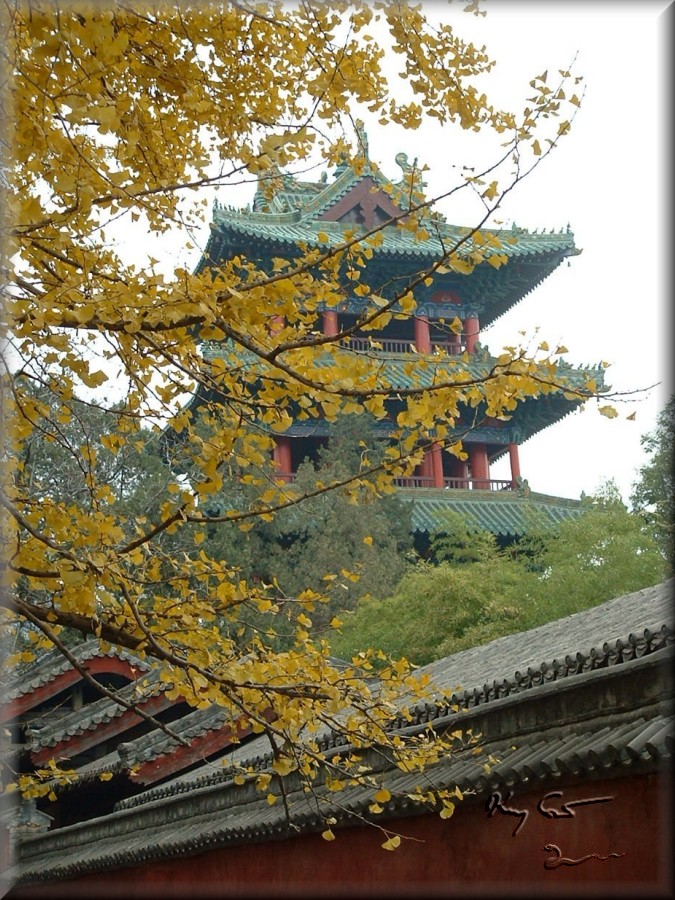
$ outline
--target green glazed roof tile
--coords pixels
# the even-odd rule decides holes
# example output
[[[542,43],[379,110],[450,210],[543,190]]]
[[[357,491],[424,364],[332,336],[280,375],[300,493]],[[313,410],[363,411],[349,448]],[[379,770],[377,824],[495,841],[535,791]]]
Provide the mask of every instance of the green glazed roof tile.
[[[444,370],[448,377],[458,373],[465,377],[478,378],[488,375],[497,360],[484,347],[470,356],[447,357],[438,361],[424,370],[409,371],[411,363],[419,362],[423,357],[412,354],[388,355],[376,353],[381,362],[379,377],[379,385],[401,390],[425,387],[442,379]],[[547,427],[557,422],[579,407],[579,402],[565,398],[561,390],[550,394],[524,400],[515,409],[508,424],[519,432],[516,440],[520,443]],[[604,373],[602,366],[574,367],[562,361],[559,373],[567,378],[571,387],[581,388],[589,378],[593,377],[600,388],[604,385]],[[229,357],[233,349],[226,344],[204,343],[203,348],[204,358]],[[265,364],[248,351],[241,351],[236,354],[239,364],[250,362],[249,377],[257,370],[262,374],[266,369]],[[316,357],[315,363],[318,369],[333,368],[333,360],[330,354]]]
[[[281,214],[235,211],[216,208],[214,212],[214,231],[224,235],[250,237],[260,240],[296,246],[300,242],[325,246],[344,242],[344,233],[350,226],[343,223],[306,218],[298,211]],[[418,239],[412,232],[396,227],[382,229],[382,244],[373,250],[378,256],[403,254],[424,259],[436,259],[465,235],[466,230],[443,222],[434,222],[435,235],[428,225],[429,235],[427,239]],[[575,254],[574,235],[568,231],[548,233],[483,229],[483,233],[501,237],[501,247],[494,251],[513,259],[536,256],[554,252],[570,255]],[[319,240],[320,233],[328,239]]]
[[[413,531],[429,533],[442,530],[444,513],[450,511],[459,514],[469,524],[497,535],[514,536],[526,533],[534,525],[553,526],[582,514],[586,508],[581,500],[573,500],[534,493],[510,491],[497,492],[493,491],[446,489],[427,489],[421,490],[399,489],[399,496],[412,503]]]
[[[264,186],[257,189],[252,209],[236,209],[214,204],[211,232],[205,253],[197,267],[198,272],[217,266],[223,260],[239,255],[253,258],[264,266],[275,256],[296,257],[299,243],[312,248],[326,248],[343,243],[346,229],[354,235],[354,225],[323,219],[330,216],[332,208],[354,189],[359,191],[364,180],[388,195],[393,206],[405,213],[409,208],[409,184],[405,177],[398,182],[387,179],[369,159],[358,172],[346,163],[337,167],[333,181],[326,174],[319,182],[303,182],[277,171],[275,179],[266,183],[271,195],[266,196]],[[482,234],[499,238],[500,246],[488,251],[506,256],[506,263],[497,268],[483,260],[469,276],[451,272],[437,273],[432,284],[419,287],[416,293],[417,304],[431,303],[431,292],[439,288],[452,291],[461,298],[461,312],[478,311],[482,328],[492,323],[549,276],[565,258],[579,254],[571,230],[530,232],[514,225],[508,229],[481,229]],[[364,271],[367,280],[385,294],[391,287],[391,268],[396,267],[399,278],[412,279],[463,240],[470,230],[449,224],[441,214],[434,211],[422,226],[429,236],[423,240],[406,228],[390,225],[380,229],[381,245],[373,248],[373,254]],[[405,173],[408,168],[405,153],[395,159]],[[472,241],[467,240],[458,253],[471,253]],[[433,311],[447,315],[451,310],[439,308]],[[417,186],[422,197],[422,183]],[[424,308],[424,314],[434,314]]]

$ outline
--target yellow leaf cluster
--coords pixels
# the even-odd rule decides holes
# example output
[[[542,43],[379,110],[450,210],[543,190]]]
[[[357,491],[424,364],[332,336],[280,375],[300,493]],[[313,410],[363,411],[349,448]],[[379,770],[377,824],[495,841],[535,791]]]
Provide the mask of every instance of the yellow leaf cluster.
[[[449,441],[454,455],[466,455],[451,434],[463,406],[505,419],[522,400],[559,390],[580,396],[556,371],[516,351],[500,356],[498,368],[468,377],[465,358],[416,358],[405,390],[391,384],[377,353],[377,331],[412,317],[435,277],[467,277],[482,263],[498,268],[508,262],[500,240],[492,231],[470,228],[433,264],[396,288],[369,282],[384,230],[322,226],[315,245],[274,251],[265,266],[243,249],[214,272],[165,254],[164,238],[179,235],[186,254],[205,225],[204,192],[258,177],[262,205],[285,185],[283,169],[349,161],[362,173],[370,162],[347,142],[356,103],[382,122],[417,128],[428,116],[446,126],[511,134],[511,151],[527,140],[538,160],[569,130],[579,98],[535,78],[531,105],[522,114],[496,109],[476,84],[494,65],[485,50],[463,40],[451,22],[431,27],[421,5],[351,2],[267,6],[219,3],[165,8],[7,0],[4,56],[12,93],[2,94],[2,116],[13,136],[4,165],[8,202],[1,215],[8,263],[1,333],[9,355],[1,386],[9,426],[3,451],[1,532],[18,601],[7,628],[41,630],[14,659],[20,664],[58,641],[59,628],[68,627],[130,649],[160,665],[167,696],[204,708],[213,703],[293,752],[277,754],[274,772],[251,776],[270,804],[278,801],[271,780],[297,770],[308,783],[320,774],[332,794],[359,778],[373,790],[373,812],[383,809],[391,795],[348,758],[337,760],[328,776],[307,736],[320,720],[343,732],[353,747],[384,744],[402,769],[418,771],[447,749],[442,740],[408,741],[387,734],[392,714],[406,696],[429,697],[429,686],[415,681],[407,664],[364,654],[345,672],[332,667],[327,642],[315,642],[308,612],[323,599],[310,590],[288,599],[278,586],[245,580],[235,563],[211,551],[212,533],[238,529],[244,534],[304,498],[270,460],[292,424],[367,412],[390,427],[392,443],[381,466],[370,472],[368,454],[351,485],[314,484],[311,494],[340,488],[354,503],[391,490],[395,479],[411,475],[428,440]],[[422,191],[421,172],[413,167],[389,194],[409,207],[392,229],[423,250],[432,244],[438,215]],[[347,297],[360,303],[359,332],[374,338],[359,351],[321,333],[321,312],[341,309]],[[126,477],[128,460],[151,445],[151,435],[160,446],[155,462],[176,452],[179,463],[135,481]],[[501,171],[465,179],[493,207],[511,188]],[[49,767],[18,786],[32,796],[47,796],[72,774]],[[115,427],[90,434],[85,419],[102,409],[115,415]],[[412,96],[390,91],[390,59],[406,77]],[[325,586],[359,580],[338,561]],[[279,622],[290,623],[291,650],[274,649]],[[58,463],[35,474],[36,455],[49,453]],[[376,696],[365,677],[377,664],[381,686]],[[65,501],[58,492],[71,480],[78,488]],[[401,836],[386,834],[385,849],[398,848]],[[537,128],[556,123],[548,137]],[[234,483],[238,498],[223,497]]]

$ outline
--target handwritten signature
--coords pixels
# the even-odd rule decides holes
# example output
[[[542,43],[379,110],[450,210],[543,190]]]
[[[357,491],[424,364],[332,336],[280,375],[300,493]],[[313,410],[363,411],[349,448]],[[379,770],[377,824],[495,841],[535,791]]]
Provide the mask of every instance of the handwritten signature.
[[[536,808],[541,815],[549,819],[575,818],[575,808],[588,805],[606,802],[613,800],[614,796],[594,796],[561,802],[557,804],[549,803],[553,798],[562,799],[564,791],[557,790],[546,793],[538,802]],[[512,831],[512,836],[516,836],[525,824],[529,815],[529,810],[507,805],[511,801],[513,794],[509,792],[505,801],[500,792],[495,790],[489,797],[486,804],[486,811],[489,819],[498,812],[503,815],[515,817],[519,820]],[[549,843],[544,846],[544,851],[553,855],[544,861],[544,867],[549,870],[564,866],[574,866],[579,865],[591,859],[606,860],[610,858],[619,858],[625,855],[624,853],[611,852],[605,856],[595,853],[591,853],[575,859],[563,856],[561,849],[555,844]]]
[[[614,799],[614,796],[591,797],[568,801],[561,803],[559,808],[546,804],[548,800],[555,797],[562,798],[564,791],[557,790],[546,793],[537,804],[537,809],[540,814],[548,818],[571,818],[575,816],[574,807],[610,801]],[[528,817],[529,813],[528,809],[517,809],[511,806],[507,806],[498,790],[491,794],[486,804],[487,817],[491,817],[497,812],[506,815],[518,817],[520,820],[512,832],[513,837],[520,831]],[[511,791],[505,800],[510,801],[513,795]]]
[[[544,795],[538,803],[537,808],[540,813],[549,818],[565,818],[574,817],[575,813],[572,807],[592,804],[610,801],[614,799],[614,796],[592,797],[568,801],[561,804],[559,810],[552,807],[548,807],[544,805],[546,800],[553,797],[563,797],[563,791],[557,790],[551,791]]]
[[[606,860],[612,857],[619,858],[625,855],[624,853],[611,852],[605,856],[595,853],[591,853],[577,859],[563,857],[561,849],[555,844],[548,843],[544,846],[543,851],[555,854],[543,862],[546,869],[554,869],[560,866],[576,866],[591,859]]]
[[[489,819],[498,811],[502,814],[514,816],[520,819],[512,833],[513,837],[520,831],[528,817],[529,813],[527,809],[521,810],[506,806],[500,792],[496,790],[489,798],[486,804],[486,810]],[[507,800],[511,799],[513,793],[508,793]]]

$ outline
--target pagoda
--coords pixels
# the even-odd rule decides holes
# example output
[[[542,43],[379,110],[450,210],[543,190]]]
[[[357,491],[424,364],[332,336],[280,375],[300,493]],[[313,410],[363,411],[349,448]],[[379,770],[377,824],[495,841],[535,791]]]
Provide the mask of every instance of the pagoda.
[[[250,209],[226,208],[215,201],[209,241],[195,272],[216,271],[221,264],[237,257],[255,262],[263,271],[272,271],[273,259],[298,259],[301,248],[325,250],[343,243],[346,231],[366,234],[381,225],[380,239],[360,278],[387,301],[413,283],[416,307],[412,316],[393,317],[384,329],[363,331],[354,328],[368,301],[345,285],[344,302],[337,308],[321,308],[316,328],[330,337],[348,332],[341,344],[353,352],[378,357],[391,385],[403,389],[420,383],[410,377],[410,366],[432,358],[476,376],[486,376],[497,362],[482,342],[482,332],[546,279],[565,259],[579,254],[569,227],[558,232],[532,232],[513,226],[508,230],[481,229],[482,239],[493,243],[501,258],[499,266],[490,263],[489,254],[466,275],[444,266],[434,272],[433,265],[449,248],[466,238],[470,230],[452,225],[434,211],[425,240],[398,225],[419,201],[423,186],[416,168],[402,152],[395,157],[402,178],[392,183],[369,158],[364,133],[359,131],[364,156],[357,163],[341,162],[330,179],[325,171],[317,182],[303,181],[277,170],[260,181]],[[438,441],[426,448],[423,461],[410,477],[397,479],[400,495],[412,503],[413,530],[421,535],[437,531],[445,510],[458,511],[470,526],[486,529],[507,540],[525,532],[534,519],[549,525],[581,513],[582,502],[533,493],[520,470],[519,445],[573,411],[580,404],[559,390],[520,402],[507,422],[489,418],[482,409],[466,409],[456,427],[468,459],[461,460]],[[300,464],[327,443],[331,425],[324,420],[297,420],[275,440],[274,461],[278,480],[292,481]],[[603,385],[603,366],[578,368],[561,361],[559,369],[573,386],[582,387],[592,378],[600,390]],[[510,478],[492,478],[491,466],[508,454]],[[208,342],[202,347],[206,360],[222,356],[224,344]],[[386,437],[387,420],[374,426]],[[461,332],[447,324],[461,321]],[[420,273],[434,273],[421,280]]]

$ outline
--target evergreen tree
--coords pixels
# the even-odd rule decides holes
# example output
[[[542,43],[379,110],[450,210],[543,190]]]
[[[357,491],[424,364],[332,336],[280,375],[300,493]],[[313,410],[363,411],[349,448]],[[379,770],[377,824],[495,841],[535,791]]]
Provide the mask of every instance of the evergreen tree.
[[[668,402],[658,417],[655,429],[642,437],[641,443],[650,460],[640,468],[631,496],[632,509],[645,517],[653,529],[672,567],[675,512],[675,488],[673,468],[673,447],[675,431],[675,395]]]
[[[271,585],[277,599],[291,601],[307,589],[323,594],[327,601],[316,605],[311,615],[314,633],[322,632],[331,620],[345,610],[354,609],[359,599],[371,594],[382,596],[393,592],[413,554],[410,506],[394,495],[378,497],[364,484],[356,485],[349,480],[378,464],[384,448],[374,435],[373,422],[365,417],[348,416],[334,423],[327,446],[319,451],[316,463],[308,459],[298,467],[295,484],[302,495],[311,494],[323,485],[344,481],[344,487],[307,497],[300,503],[278,513],[271,522],[256,524],[236,548],[230,544],[230,559],[235,558],[247,575]],[[211,553],[226,539],[215,530],[210,546]]]

